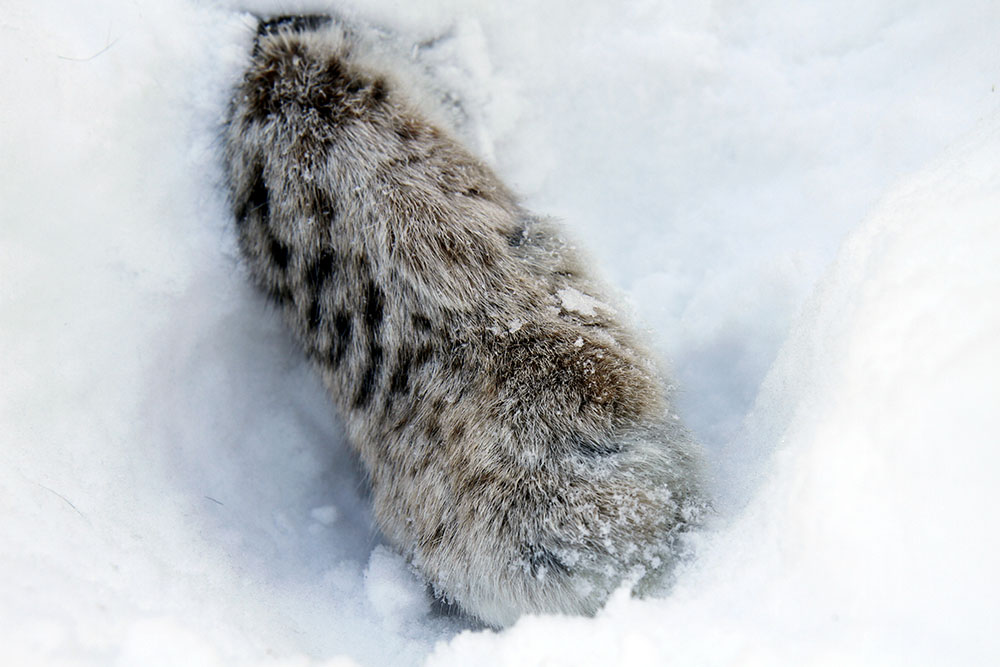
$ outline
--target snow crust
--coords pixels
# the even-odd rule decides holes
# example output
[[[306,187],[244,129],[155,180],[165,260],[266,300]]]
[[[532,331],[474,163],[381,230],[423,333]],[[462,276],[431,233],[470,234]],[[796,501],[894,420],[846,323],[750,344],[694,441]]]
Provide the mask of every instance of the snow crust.
[[[0,662],[7,664],[377,665],[386,664],[987,664],[1000,658],[994,626],[1000,595],[996,570],[1000,349],[1000,51],[995,38],[1000,11],[992,2],[645,2],[391,2],[323,3],[94,0],[0,5],[3,98],[0,105]],[[669,598],[640,601],[619,594],[597,618],[532,617],[496,634],[437,607],[401,558],[379,542],[361,474],[317,377],[239,266],[218,163],[218,132],[231,86],[241,72],[257,14],[332,8],[396,32],[408,44],[434,41],[421,56],[437,82],[457,95],[456,118],[471,145],[539,212],[557,215],[600,262],[674,368],[682,416],[706,445],[719,511]]]

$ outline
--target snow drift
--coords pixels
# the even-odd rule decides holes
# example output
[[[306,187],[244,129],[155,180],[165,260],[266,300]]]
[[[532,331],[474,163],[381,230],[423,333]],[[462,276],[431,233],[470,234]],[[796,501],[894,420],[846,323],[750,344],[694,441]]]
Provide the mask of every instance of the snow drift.
[[[994,506],[1000,412],[997,407],[1000,352],[1000,119],[998,115],[931,168],[897,186],[846,244],[787,341],[765,384],[741,440],[768,449],[760,489],[746,508],[716,534],[704,536],[699,560],[688,571],[669,600],[639,602],[622,597],[594,623],[573,619],[527,618],[503,636],[464,635],[436,651],[430,664],[517,664],[526,658],[547,664],[608,664],[628,655],[629,664],[737,664],[981,664],[1000,654],[1000,641],[992,630],[1000,581],[994,563],[1000,519]]]

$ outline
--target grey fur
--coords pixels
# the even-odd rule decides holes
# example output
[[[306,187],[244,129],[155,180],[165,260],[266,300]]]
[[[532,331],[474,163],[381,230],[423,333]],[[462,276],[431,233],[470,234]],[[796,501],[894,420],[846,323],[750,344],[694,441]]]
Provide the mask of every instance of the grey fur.
[[[226,158],[241,251],[255,280],[271,295],[322,374],[370,478],[377,520],[384,534],[432,584],[437,594],[493,626],[504,626],[531,612],[594,613],[619,584],[646,574],[642,587],[667,572],[676,558],[678,536],[696,522],[703,507],[695,446],[670,413],[662,374],[556,226],[525,211],[498,178],[424,112],[357,39],[332,22],[287,17],[261,25],[251,64],[235,96],[227,128]]]

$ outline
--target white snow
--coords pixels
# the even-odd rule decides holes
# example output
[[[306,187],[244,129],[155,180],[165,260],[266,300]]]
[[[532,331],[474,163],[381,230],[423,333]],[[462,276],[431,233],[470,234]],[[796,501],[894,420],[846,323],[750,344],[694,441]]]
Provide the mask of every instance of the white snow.
[[[336,506],[328,505],[315,508],[309,513],[311,517],[324,526],[328,526],[335,522],[339,516],[339,512]]]
[[[430,599],[426,593],[425,586],[402,557],[385,546],[379,545],[373,550],[365,575],[366,596],[375,613],[389,625],[395,626],[421,619],[427,615],[430,609]]]
[[[560,301],[563,310],[570,312],[574,312],[586,316],[595,316],[598,309],[609,311],[610,307],[595,298],[585,294],[574,288],[571,287],[558,290],[556,294]]]
[[[1000,424],[1000,54],[997,3],[902,0],[801,3],[661,2],[358,2],[331,5],[419,40],[446,34],[425,56],[438,80],[461,98],[465,136],[536,211],[559,216],[622,290],[675,370],[682,417],[706,445],[720,516],[697,540],[697,554],[669,598],[640,601],[619,594],[597,618],[532,617],[499,634],[434,608],[418,579],[375,531],[361,474],[321,385],[273,312],[247,283],[236,256],[218,160],[218,125],[249,48],[253,21],[239,12],[321,11],[323,2],[60,1],[1,5],[0,175],[0,662],[7,664],[650,664],[989,664],[1000,659],[994,624],[998,610],[996,445]]]
[[[766,470],[750,504],[726,517],[714,531],[699,537],[699,556],[667,600],[636,601],[620,596],[594,621],[560,618],[527,618],[502,635],[466,633],[435,650],[430,665],[514,665],[529,656],[533,664],[847,664],[988,664],[1000,654],[995,626],[1000,582],[995,563],[999,547],[995,475],[1000,468],[998,391],[1000,359],[1000,117],[995,117],[923,172],[895,188],[860,229],[852,235],[780,352],[742,435],[731,446],[768,448]],[[748,484],[759,468],[746,462],[730,474]]]

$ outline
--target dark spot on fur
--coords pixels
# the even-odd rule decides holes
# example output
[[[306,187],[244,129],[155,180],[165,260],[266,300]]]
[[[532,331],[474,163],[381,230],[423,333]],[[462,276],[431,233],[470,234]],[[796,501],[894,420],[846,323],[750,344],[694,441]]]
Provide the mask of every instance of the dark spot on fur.
[[[408,349],[404,347],[399,350],[397,357],[397,363],[390,380],[389,391],[392,393],[403,393],[407,391],[409,384],[409,373],[412,362],[412,358]]]
[[[343,64],[339,56],[335,56],[328,59],[323,70],[324,76],[324,81],[328,83],[334,83],[341,82],[345,77]]]
[[[446,261],[452,265],[462,265],[464,257],[458,242],[452,235],[443,235],[437,238],[437,242],[442,256]]]
[[[338,214],[338,208],[331,194],[324,189],[318,189],[314,194],[313,205],[322,222],[328,223],[334,221]]]
[[[426,156],[415,152],[408,152],[401,157],[389,159],[381,170],[387,174],[387,178],[394,187],[398,187],[398,173],[400,168],[407,167],[411,167],[424,161]]]
[[[352,326],[351,319],[347,313],[343,311],[339,311],[334,317],[334,329],[335,335],[329,356],[330,365],[335,369],[339,366],[350,344],[352,336]]]
[[[257,37],[276,34],[282,31],[297,33],[316,30],[331,24],[331,16],[319,15],[284,15],[265,20],[261,20],[258,25]]]
[[[272,237],[269,242],[269,252],[273,262],[282,270],[286,269],[290,258],[290,251],[288,247],[276,238]]]
[[[464,437],[466,430],[465,425],[460,423],[454,426],[450,434],[450,439],[454,442],[461,441]]]
[[[437,526],[430,541],[434,545],[439,545],[443,541],[445,530],[445,525],[442,523]]]
[[[335,328],[338,338],[349,341],[351,337],[351,320],[345,312],[339,311],[335,318]]]
[[[364,88],[364,82],[360,79],[356,77],[353,77],[349,79],[344,87],[345,90],[348,94],[355,95],[359,92]]]
[[[382,419],[386,419],[389,414],[391,413],[395,402],[393,394],[387,394],[383,396]],[[385,447],[387,443],[381,442],[380,444]]]
[[[279,306],[283,306],[293,301],[293,294],[285,285],[273,285],[273,284],[267,287],[267,293],[270,300]]]
[[[401,160],[397,161],[397,164],[408,167],[421,163],[425,160],[425,156],[417,153],[411,153]]]
[[[488,474],[484,472],[478,472],[463,480],[461,485],[460,492],[463,495],[469,494],[480,490],[485,486],[491,483],[492,480]]]
[[[476,254],[482,266],[488,269],[492,269],[496,265],[496,260],[493,252],[487,247],[478,243],[476,246]]]
[[[318,289],[322,287],[328,279],[333,276],[335,268],[335,258],[334,254],[331,250],[326,249],[309,269],[308,278],[312,287]]]
[[[396,135],[404,142],[409,142],[418,139],[420,134],[420,129],[419,125],[411,121],[405,121],[395,128]]]
[[[418,349],[413,358],[413,366],[418,367],[428,362],[434,356],[434,348],[430,345],[425,345]]]
[[[237,223],[244,224],[251,213],[259,213],[265,222],[269,216],[269,192],[267,188],[263,172],[263,165],[259,164],[253,170],[252,182],[248,198],[236,211]]]
[[[428,440],[435,444],[439,444],[441,440],[441,429],[439,420],[435,416],[431,416],[428,420],[427,424],[425,427],[425,434]]]
[[[529,572],[531,576],[537,579],[541,579],[548,574],[568,574],[568,569],[553,552],[538,545],[527,545],[522,552],[522,556]]]
[[[334,62],[315,77],[315,83],[309,87],[305,103],[317,110],[319,115],[330,124],[324,129],[328,132],[339,126],[348,118],[353,115],[342,89],[345,79],[339,64]]]
[[[273,113],[275,105],[272,96],[272,88],[277,76],[272,72],[263,73],[247,74],[244,89],[244,103],[246,104],[248,117],[253,120],[263,122]]]
[[[245,76],[242,91],[249,118],[258,121],[265,121],[280,110],[283,104],[288,101],[297,101],[299,94],[295,86],[282,85],[288,80],[291,70],[298,69],[295,60],[303,55],[303,46],[298,40],[274,40],[268,35],[259,35],[255,42],[253,54],[254,64]],[[279,27],[275,32],[281,32]]]
[[[354,399],[354,407],[358,409],[366,407],[370,402],[373,394],[376,388],[376,381],[382,364],[383,352],[381,347],[376,345],[370,350],[369,357],[369,361],[363,375]]]
[[[410,412],[406,412],[394,422],[391,431],[396,434],[400,433],[412,424],[412,415]]]
[[[436,237],[437,245],[440,251],[440,255],[445,262],[457,266],[475,265],[489,269],[496,265],[496,259],[491,248],[479,238],[470,235],[464,238],[457,237],[451,233],[446,233]],[[442,229],[447,228],[442,220]]]
[[[428,317],[418,314],[414,314],[411,319],[414,327],[419,331],[426,332],[430,332],[432,329],[432,322]]]
[[[472,187],[466,189],[463,194],[470,197],[482,197],[482,192],[478,188]]]
[[[508,245],[515,248],[523,246],[526,241],[526,229],[523,227],[519,227],[512,232],[506,235]]]
[[[602,442],[582,435],[576,435],[570,438],[571,446],[588,458],[599,458],[621,453],[622,449],[622,445],[618,442],[614,441],[606,441]]]
[[[370,334],[373,339],[377,336],[384,314],[384,295],[382,291],[375,282],[370,280],[367,286],[364,315],[365,321],[369,328]]]
[[[454,399],[456,403],[461,403],[469,391],[471,385],[467,384],[464,384],[458,387],[458,392]],[[496,391],[493,389],[487,388],[487,396],[492,398],[496,396]]]
[[[383,79],[376,79],[369,89],[369,101],[373,106],[383,103],[386,99],[388,93],[386,83]]]
[[[369,280],[366,289],[364,309],[364,321],[368,331],[368,363],[361,380],[354,401],[354,408],[362,408],[368,405],[376,388],[383,361],[383,351],[379,341],[379,334],[384,314],[384,294],[374,280]],[[363,264],[365,269],[367,263],[359,261],[359,267]]]
[[[466,361],[465,357],[466,353],[465,348],[465,344],[460,344],[452,347],[451,352],[446,361],[448,369],[452,372],[457,374],[463,370],[466,366]]]
[[[263,219],[267,219],[270,213],[269,200],[269,193],[264,176],[263,169],[263,165],[258,165],[255,171],[249,199],[250,207],[251,211],[258,212]]]
[[[317,295],[314,295],[307,313],[307,324],[312,331],[318,328],[321,322],[321,307],[320,300]]]

